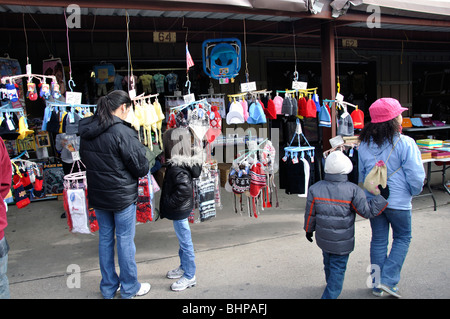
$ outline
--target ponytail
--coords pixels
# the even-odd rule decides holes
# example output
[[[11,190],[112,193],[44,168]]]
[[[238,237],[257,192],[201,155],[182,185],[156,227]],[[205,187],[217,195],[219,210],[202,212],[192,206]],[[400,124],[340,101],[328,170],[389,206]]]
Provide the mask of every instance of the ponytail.
[[[125,91],[120,90],[116,90],[111,92],[105,96],[100,97],[97,103],[97,109],[93,117],[98,117],[100,125],[108,125],[112,124],[113,120],[113,115],[112,113],[124,103],[129,107],[131,104],[131,100],[129,96]]]

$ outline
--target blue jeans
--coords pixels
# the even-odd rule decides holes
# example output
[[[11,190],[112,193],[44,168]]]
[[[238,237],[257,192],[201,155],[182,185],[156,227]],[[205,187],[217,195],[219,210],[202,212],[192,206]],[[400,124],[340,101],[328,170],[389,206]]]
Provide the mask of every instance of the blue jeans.
[[[173,220],[174,229],[177,237],[179,241],[179,250],[180,264],[180,268],[184,270],[184,275],[187,279],[191,279],[194,277],[196,270],[195,259],[194,248],[192,240],[190,226],[187,218],[180,220]]]
[[[327,285],[325,289],[321,298],[324,299],[337,299],[341,292],[342,291],[346,268],[349,257],[349,254],[345,255],[340,255],[328,253],[323,250],[323,258],[324,268]]]
[[[410,245],[411,237],[411,210],[397,210],[388,208],[380,215],[370,220],[372,231],[372,237],[370,251],[371,265],[375,272],[371,275],[376,282],[392,287],[396,286],[400,280],[400,273]],[[393,233],[393,240],[391,249],[388,255],[389,233],[391,226]],[[374,265],[379,266],[374,270]]]
[[[134,296],[139,290],[141,286],[137,278],[137,267],[135,259],[136,248],[134,244],[136,216],[136,205],[133,204],[121,211],[108,211],[97,209],[95,211],[99,226],[99,259],[102,278],[100,285],[100,290],[103,296],[108,299],[114,296],[120,284],[122,298],[129,298]],[[115,236],[117,239],[117,248],[118,260],[120,271],[120,277],[116,274],[115,262],[114,258],[115,254]]]
[[[9,281],[8,280],[7,273],[8,253],[9,247],[6,240],[6,237],[3,237],[0,241],[0,299],[10,299]]]

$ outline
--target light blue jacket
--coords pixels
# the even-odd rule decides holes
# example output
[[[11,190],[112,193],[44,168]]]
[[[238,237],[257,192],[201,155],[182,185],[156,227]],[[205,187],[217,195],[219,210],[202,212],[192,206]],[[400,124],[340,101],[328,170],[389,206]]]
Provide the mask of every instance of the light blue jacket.
[[[390,192],[388,209],[411,210],[412,206],[412,196],[420,194],[423,188],[425,178],[425,174],[420,151],[416,143],[411,137],[400,134],[394,137],[394,144],[400,136],[401,140],[396,145],[387,163],[388,184]],[[393,146],[387,141],[380,147],[374,143],[367,144],[362,142],[359,147],[358,152],[359,182],[363,183],[365,178],[378,160],[383,160],[385,163]],[[374,195],[365,190],[366,196],[369,201]],[[402,168],[389,177],[398,167]]]

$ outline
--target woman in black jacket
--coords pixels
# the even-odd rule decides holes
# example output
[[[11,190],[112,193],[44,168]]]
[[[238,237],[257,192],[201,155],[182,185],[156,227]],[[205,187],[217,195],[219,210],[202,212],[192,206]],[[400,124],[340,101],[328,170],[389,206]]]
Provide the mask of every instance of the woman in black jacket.
[[[180,291],[196,285],[196,280],[195,273],[196,269],[194,249],[188,219],[189,215],[194,210],[193,185],[193,178],[199,178],[202,168],[202,152],[194,149],[194,155],[191,155],[191,143],[192,135],[189,129],[180,127],[166,131],[163,138],[165,156],[167,163],[162,189],[160,203],[160,217],[173,220],[174,229],[180,244],[179,252],[180,262],[179,267],[167,273],[167,278],[178,280],[171,285],[171,289],[175,291]]]
[[[137,268],[135,260],[135,246],[134,242],[136,215],[136,204],[138,196],[138,178],[146,175],[149,170],[149,164],[146,157],[147,149],[139,140],[137,133],[125,120],[131,107],[131,100],[126,92],[117,90],[99,99],[94,116],[83,119],[79,122],[80,146],[80,156],[86,167],[87,177],[89,205],[94,208],[99,225],[99,260],[102,277],[100,288],[104,298],[113,298],[120,285],[122,298],[129,298],[144,295],[150,290],[150,283],[139,283],[137,276]],[[120,271],[120,277],[116,274],[114,258],[115,235],[117,239],[117,248]]]

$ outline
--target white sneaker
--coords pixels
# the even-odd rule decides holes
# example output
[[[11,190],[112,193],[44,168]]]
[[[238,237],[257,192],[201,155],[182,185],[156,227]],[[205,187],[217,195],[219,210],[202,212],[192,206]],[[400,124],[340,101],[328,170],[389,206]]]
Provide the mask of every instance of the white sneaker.
[[[182,291],[188,288],[192,287],[196,285],[196,279],[195,275],[192,279],[187,279],[187,278],[183,276],[177,281],[171,285],[171,290],[176,291]]]
[[[184,273],[184,269],[183,271],[179,266],[178,268],[168,271],[166,277],[170,279],[177,279],[182,277]]]
[[[139,290],[136,294],[135,297],[139,297],[145,295],[150,291],[151,287],[152,286],[148,283],[141,283],[141,286]]]

